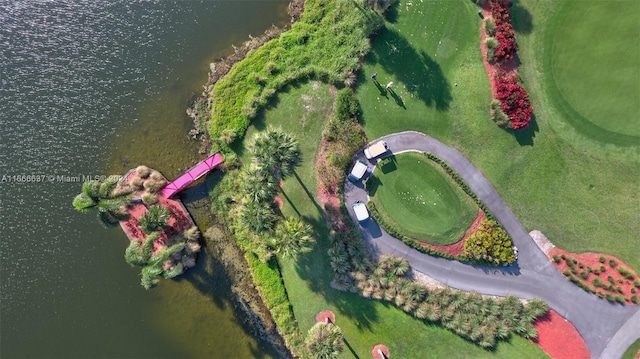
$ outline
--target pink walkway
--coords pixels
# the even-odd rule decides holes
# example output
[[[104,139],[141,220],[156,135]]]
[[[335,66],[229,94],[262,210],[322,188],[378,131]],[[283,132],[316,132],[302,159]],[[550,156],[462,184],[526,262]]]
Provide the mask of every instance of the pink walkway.
[[[188,170],[183,174],[167,185],[161,190],[162,195],[168,198],[185,188],[215,168],[223,162],[223,157],[218,153],[215,154],[200,162]]]

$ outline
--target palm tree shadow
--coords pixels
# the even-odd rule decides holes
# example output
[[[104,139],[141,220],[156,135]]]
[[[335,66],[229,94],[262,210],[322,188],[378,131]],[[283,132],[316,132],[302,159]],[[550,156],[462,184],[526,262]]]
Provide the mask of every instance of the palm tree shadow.
[[[306,217],[304,219],[314,230],[314,236],[317,241],[309,253],[299,254],[294,265],[299,276],[309,287],[312,292],[321,294],[327,302],[337,308],[339,315],[345,316],[354,322],[360,330],[371,329],[373,324],[377,319],[378,315],[372,302],[352,293],[344,292],[331,288],[330,282],[333,277],[334,273],[331,267],[327,251],[330,245],[328,240],[329,234],[324,218],[319,219]]]
[[[354,358],[359,359],[361,359],[360,358],[348,341],[346,338],[343,338],[343,341],[353,356]]]
[[[375,40],[376,44],[370,54],[366,59],[366,62],[384,67],[385,71],[393,75],[406,89],[410,93],[416,96],[428,106],[433,106],[441,112],[448,109],[452,100],[451,88],[439,64],[423,51],[418,51],[400,34],[394,30],[385,28]],[[396,101],[403,108],[404,103]]]

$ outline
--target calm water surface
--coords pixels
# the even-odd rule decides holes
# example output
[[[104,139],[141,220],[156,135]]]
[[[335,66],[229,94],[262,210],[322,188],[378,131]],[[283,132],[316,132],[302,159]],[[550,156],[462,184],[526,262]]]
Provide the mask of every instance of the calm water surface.
[[[144,162],[172,178],[199,160],[198,145],[185,137],[191,123],[183,111],[192,96],[201,92],[210,60],[229,53],[230,45],[260,33],[269,26],[287,21],[285,1],[139,1],[123,0],[99,1],[0,1],[0,176],[43,175],[42,183],[21,183],[5,176],[0,184],[0,223],[3,235],[0,241],[0,358],[87,358],[98,357],[121,358],[204,358],[271,358],[270,349],[253,339],[237,318],[230,301],[230,280],[213,256],[201,255],[196,270],[178,281],[163,281],[157,289],[145,292],[139,285],[139,269],[129,267],[122,258],[128,241],[119,229],[103,229],[92,214],[82,215],[72,210],[71,201],[81,184],[65,182],[61,176],[96,176],[123,172]],[[198,201],[189,204],[199,224],[207,223],[206,212]]]

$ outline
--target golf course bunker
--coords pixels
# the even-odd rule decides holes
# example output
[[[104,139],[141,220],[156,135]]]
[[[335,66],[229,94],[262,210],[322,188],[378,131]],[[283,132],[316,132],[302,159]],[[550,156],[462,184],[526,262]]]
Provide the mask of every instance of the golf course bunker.
[[[370,197],[385,222],[404,235],[432,244],[443,245],[454,243],[460,240],[473,221],[477,213],[477,206],[438,165],[427,158],[423,153],[404,153],[381,160],[366,184]]]
[[[546,40],[550,46],[546,54],[551,76],[547,76],[552,95],[565,112],[572,125],[581,132],[604,143],[614,143],[625,144],[629,141],[620,142],[621,137],[634,137],[640,142],[640,56],[638,56],[640,36],[637,25],[640,14],[640,2],[626,1],[617,2],[601,1],[574,2],[566,2],[554,17],[548,30]]]

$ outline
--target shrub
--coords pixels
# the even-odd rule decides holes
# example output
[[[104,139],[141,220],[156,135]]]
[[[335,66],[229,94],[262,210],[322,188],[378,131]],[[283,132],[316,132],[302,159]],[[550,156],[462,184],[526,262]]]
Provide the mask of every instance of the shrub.
[[[635,278],[633,274],[630,271],[623,267],[618,267],[617,269],[618,273],[619,273],[629,280],[633,280]]]
[[[157,194],[149,193],[144,193],[141,197],[142,200],[144,204],[149,206],[158,203],[158,196]]]
[[[584,269],[584,264],[581,262],[579,262],[578,265],[578,267],[582,269],[583,267]]]
[[[528,94],[526,90],[518,84],[518,80],[517,76],[508,74],[500,69],[496,74],[495,82],[498,100],[500,99],[502,110],[510,118],[510,129],[521,129],[526,128],[531,120],[531,116],[533,112],[533,108],[531,107]]]
[[[559,256],[554,254],[552,257],[552,258],[555,263],[559,263],[560,262],[560,258]]]
[[[584,271],[585,272],[581,272],[580,275],[581,278],[586,280],[588,278],[589,274],[588,272]]]
[[[566,276],[570,276],[571,275],[571,271],[567,269],[563,271],[562,274]]]
[[[565,254],[561,254],[561,256],[560,256],[563,260],[566,259],[566,255]]]
[[[148,167],[143,165],[136,167],[136,172],[140,178],[144,179],[148,178],[151,173],[151,169]]]
[[[595,287],[603,287],[604,285],[604,284],[599,278],[595,278],[592,282]]]
[[[610,267],[614,268],[615,266],[616,268],[617,263],[614,259],[610,259],[609,262]]]
[[[578,273],[578,269],[574,267],[571,268],[571,273],[575,275],[579,274]]]
[[[485,40],[485,44],[487,51],[487,61],[493,63],[495,60],[495,51],[499,44],[497,39],[493,37],[487,37]]]
[[[479,229],[470,237],[467,240],[463,246],[463,250],[465,254],[472,258],[490,262],[496,264],[507,263],[512,264],[515,260],[515,255],[512,248],[512,242],[505,230],[500,227],[497,222],[490,220],[485,220],[480,225]]]
[[[600,256],[599,258],[599,262],[601,263],[605,263],[606,259],[604,256]]]
[[[494,20],[492,17],[488,17],[484,20],[484,24],[485,30],[488,36],[495,36],[496,29],[496,25]]]
[[[601,265],[600,268],[599,267],[601,273],[602,273],[606,272],[607,268],[603,265]]]
[[[614,279],[610,274],[607,278],[607,279],[611,284],[615,283],[615,280]]]
[[[636,295],[634,295],[630,297],[631,302],[632,302],[636,304],[640,304],[640,298]]]
[[[640,288],[640,279],[635,279],[637,280],[634,280],[633,284],[635,285],[633,286]]]
[[[511,2],[497,0],[495,1],[491,1],[491,11],[494,23],[495,23],[495,36],[499,43],[495,56],[497,62],[502,62],[507,61],[513,58],[518,50],[515,38],[515,33],[511,24],[509,7],[511,6]]]
[[[493,99],[490,105],[490,112],[491,118],[499,127],[504,128],[508,128],[510,123],[510,119],[505,113],[502,108],[502,104],[498,99]]]

